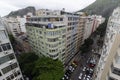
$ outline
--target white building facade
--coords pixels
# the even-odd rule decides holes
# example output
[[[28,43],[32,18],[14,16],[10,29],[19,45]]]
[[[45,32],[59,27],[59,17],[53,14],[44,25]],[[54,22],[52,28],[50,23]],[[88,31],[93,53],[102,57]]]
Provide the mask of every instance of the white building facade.
[[[96,76],[96,80],[120,80],[120,7],[119,7],[114,10],[112,15],[110,16],[107,27],[106,34],[104,42],[103,49],[99,52],[101,53],[101,57],[98,65],[97,68]]]
[[[100,26],[98,25],[102,24],[105,20],[106,19],[101,16],[97,15],[90,15],[85,17],[86,19],[85,25],[84,36],[84,40],[88,38],[89,36],[90,38],[90,35]]]
[[[8,35],[3,24],[2,20],[0,18],[0,80],[24,80],[22,76],[21,70],[20,69],[16,58],[10,42],[8,36]]]

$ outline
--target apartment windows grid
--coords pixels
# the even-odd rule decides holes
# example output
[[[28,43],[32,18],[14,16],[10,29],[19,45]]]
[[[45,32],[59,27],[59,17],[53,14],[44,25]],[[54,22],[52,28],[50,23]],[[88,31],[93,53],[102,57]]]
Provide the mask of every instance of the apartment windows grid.
[[[14,78],[15,77],[19,76],[21,74],[19,70],[14,72],[13,71],[13,75],[12,73],[11,75],[6,77],[7,80],[10,80]],[[18,78],[18,80],[19,80],[19,79]]]
[[[120,69],[113,67],[112,72],[113,73],[119,76],[120,76]]]
[[[1,46],[4,51],[12,49],[11,48],[10,43],[4,43],[6,44],[1,44]]]
[[[8,61],[15,59],[15,58],[13,54],[14,53],[10,54],[9,54],[5,56],[1,57],[0,58],[0,64],[2,64]]]
[[[3,40],[7,38],[7,36],[5,32],[5,30],[1,30],[0,33],[0,40]]]
[[[109,77],[108,80],[117,80],[111,77]]]
[[[78,23],[79,15],[72,14],[68,13],[65,13],[64,17],[63,15],[55,16],[57,15],[53,16],[55,15],[51,16],[36,16],[34,17],[34,16],[30,18],[30,19],[34,18],[33,19],[36,18],[44,19],[45,22],[49,21],[47,22],[49,23],[45,23],[42,21],[38,22],[40,23],[35,22],[37,23],[34,23],[34,19],[32,22],[28,21],[27,26],[26,24],[28,30],[30,29],[28,28],[33,28],[33,30],[37,30],[36,29],[43,32],[44,33],[45,31],[45,34],[41,34],[40,32],[40,34],[46,36],[42,38],[42,40],[46,40],[42,42],[44,42],[44,45],[42,46],[45,46],[44,49],[40,50],[38,51],[42,52],[42,50],[45,51],[46,48],[48,50],[44,53],[41,53],[46,56],[46,55],[55,58],[59,58],[61,60],[63,56],[61,55],[64,53],[65,53],[64,55],[70,54],[71,56],[71,53],[64,52],[67,51],[63,49],[64,47],[65,49],[67,45],[71,47],[68,48],[76,47],[76,45],[77,41],[74,41],[73,41],[73,37],[75,39],[74,40],[78,40],[76,39],[75,38],[76,38],[79,36],[77,35],[76,34],[78,30]],[[53,23],[53,26],[55,27],[51,28],[47,25],[51,23]],[[68,34],[70,35],[65,34],[68,32],[67,29],[68,27],[67,26],[68,22],[70,26],[69,25],[70,29],[69,27],[69,32]],[[39,36],[39,34],[37,34],[35,32],[35,34],[33,37],[34,40],[34,37],[35,36]],[[63,20],[65,21],[61,24],[60,20],[61,21]],[[39,40],[36,41],[40,41],[39,43],[41,42],[41,39],[40,37]],[[66,41],[66,40],[69,35],[69,39],[68,37],[69,40]],[[60,56],[56,54],[61,54]],[[76,53],[76,50],[73,52]],[[61,50],[60,51],[61,46],[62,48]],[[44,23],[44,25],[41,24]],[[41,46],[41,44],[39,44],[39,45]],[[40,47],[38,48],[39,50],[40,48]],[[55,22],[58,21],[57,23]],[[73,45],[72,42],[74,43]],[[67,49],[70,50],[72,49]],[[69,17],[69,21],[68,19]],[[31,36],[30,34],[29,36]],[[38,33],[38,30],[37,32]],[[56,50],[57,49],[59,50]]]
[[[18,67],[17,63],[12,63],[14,64],[11,64],[8,66],[2,69],[1,69],[3,73],[4,74],[5,74],[14,69]]]

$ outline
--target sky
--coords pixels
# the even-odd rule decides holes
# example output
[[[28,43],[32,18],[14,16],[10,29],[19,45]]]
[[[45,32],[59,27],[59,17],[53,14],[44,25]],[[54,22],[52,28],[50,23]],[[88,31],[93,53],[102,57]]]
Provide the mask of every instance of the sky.
[[[65,12],[66,11],[72,12],[77,11],[84,8],[94,2],[96,0],[0,0],[0,16],[4,16],[8,14],[12,11],[18,10],[19,9],[24,8],[28,6],[33,6],[37,9],[47,9],[58,10],[56,9],[62,10],[60,9],[65,8]]]

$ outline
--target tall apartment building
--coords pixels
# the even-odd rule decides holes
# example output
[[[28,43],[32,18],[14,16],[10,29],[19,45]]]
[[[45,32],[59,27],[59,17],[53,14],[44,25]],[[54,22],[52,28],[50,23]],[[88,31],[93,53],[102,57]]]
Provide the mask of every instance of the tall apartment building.
[[[58,59],[62,61],[64,64],[68,63],[71,58],[79,51],[80,47],[80,46],[82,42],[83,35],[81,30],[83,30],[83,26],[79,26],[79,21],[80,15],[57,10],[58,11],[52,11],[50,10],[46,12],[42,12],[45,11],[47,10],[42,10],[40,10],[37,12],[37,16],[32,17],[27,19],[28,20],[26,24],[27,32],[27,33],[29,37],[29,43],[30,43],[32,48],[37,55],[41,55],[47,56],[54,59]]]
[[[120,80],[120,7],[119,7],[117,8],[116,8],[110,17],[108,23],[107,27],[106,34],[104,42],[104,44],[103,48],[100,53],[102,53],[101,56],[97,69],[96,76],[96,80]]]
[[[84,40],[88,38],[89,36],[90,38],[90,35],[99,27],[100,23],[101,25],[105,20],[106,19],[101,16],[97,15],[90,15],[83,18],[86,18],[85,26],[84,33]]]
[[[23,16],[24,17],[18,16],[16,18],[14,17],[2,18],[4,19],[4,23],[6,26],[5,27],[8,33],[8,34],[12,34],[15,38],[16,37],[22,33],[26,33],[26,29],[25,24],[28,16],[29,17],[34,16],[31,14],[33,13],[29,13]]]
[[[12,34],[15,38],[17,36],[21,33],[21,29],[20,24],[17,19],[18,18],[14,18],[10,17],[11,18],[6,18],[5,17],[4,22],[6,26],[5,27],[8,33],[8,34]]]
[[[17,61],[13,50],[10,42],[6,31],[4,27],[4,25],[1,19],[0,20],[0,80],[23,80],[22,74]]]

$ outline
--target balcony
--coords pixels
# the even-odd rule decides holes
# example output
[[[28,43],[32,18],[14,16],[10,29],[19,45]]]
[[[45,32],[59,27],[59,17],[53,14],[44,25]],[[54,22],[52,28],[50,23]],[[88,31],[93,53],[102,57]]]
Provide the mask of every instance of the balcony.
[[[119,80],[120,78],[120,76],[117,75],[113,73],[112,72],[110,69],[109,76],[116,79],[117,80]]]
[[[28,23],[34,23],[38,24],[47,25],[50,23],[51,23],[56,26],[58,26],[65,25],[63,21],[52,21],[54,22],[46,21],[47,22],[43,21],[28,21]]]
[[[117,64],[114,58],[113,62],[113,66],[116,68],[120,69],[120,64]]]

